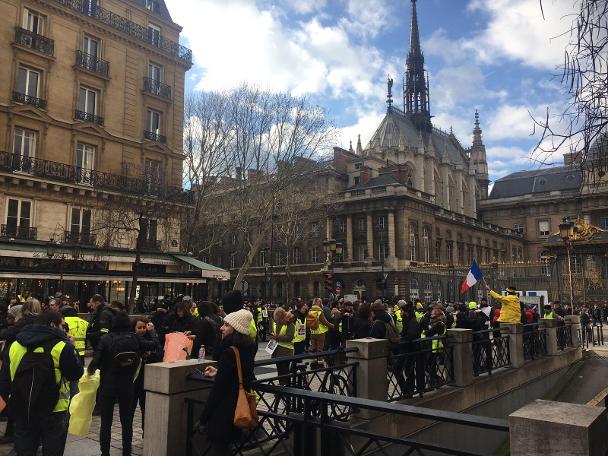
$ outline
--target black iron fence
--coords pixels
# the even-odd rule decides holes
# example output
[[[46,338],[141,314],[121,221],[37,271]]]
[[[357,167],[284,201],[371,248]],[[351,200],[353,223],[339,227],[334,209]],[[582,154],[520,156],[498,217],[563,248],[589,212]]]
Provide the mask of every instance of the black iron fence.
[[[152,78],[146,77],[144,79],[144,90],[149,93],[156,96],[170,100],[171,98],[171,86],[170,86]]]
[[[541,327],[539,323],[529,324],[523,325],[523,352],[525,360],[533,360],[547,355],[546,329]]]
[[[589,325],[585,327],[581,326],[578,332],[578,338],[579,342],[583,349],[587,349],[594,346],[604,345],[603,326],[597,325]]]
[[[492,374],[492,370],[511,366],[509,346],[509,334],[500,332],[499,330],[484,330],[474,332],[472,345],[473,357],[473,372],[474,376],[478,376],[483,373]]]
[[[556,334],[557,332],[557,346],[559,350],[563,350],[569,347],[574,347],[574,342],[572,336],[572,325],[566,324],[557,327]]]
[[[454,378],[453,353],[453,346],[449,344],[446,336],[417,339],[409,343],[401,344],[397,347],[392,349],[388,358],[388,388],[387,401],[395,401],[410,398],[416,395],[422,397],[424,393],[438,389],[453,382]]]
[[[20,27],[16,27],[15,36],[15,43],[22,46],[29,48],[47,55],[53,56],[54,52],[54,40]]]
[[[13,91],[12,98],[14,102],[31,105],[41,109],[47,109],[47,100],[30,95],[25,94],[17,91]]]
[[[95,73],[100,75],[105,78],[109,78],[109,62],[102,59],[94,55],[91,55],[79,50],[76,50],[76,65],[79,67]]]

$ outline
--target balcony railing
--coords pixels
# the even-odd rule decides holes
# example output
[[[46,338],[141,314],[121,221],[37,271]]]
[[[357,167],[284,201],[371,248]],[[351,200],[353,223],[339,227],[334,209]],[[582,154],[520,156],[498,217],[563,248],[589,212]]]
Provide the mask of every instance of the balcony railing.
[[[142,249],[149,250],[160,251],[161,249],[161,240],[147,239],[146,240],[142,240],[140,245]]]
[[[53,56],[54,52],[54,40],[19,27],[16,27],[15,40],[16,44],[29,48],[50,56]]]
[[[171,100],[171,86],[170,86],[159,81],[145,76],[144,81],[144,90],[149,93],[153,95],[161,97],[167,99]]]
[[[64,231],[64,243],[71,244],[83,245],[88,246],[92,246],[96,244],[96,236],[92,234],[84,232],[78,233],[79,232]]]
[[[47,105],[47,101],[43,99],[24,94],[13,90],[13,101],[20,103],[32,105],[38,108],[42,109],[46,109]]]
[[[192,65],[192,51],[178,43],[169,40],[163,37],[160,37],[152,43],[147,27],[135,23],[100,6],[91,7],[91,5],[88,1],[78,0],[54,0],[59,4],[99,21],[110,27],[147,44],[152,44],[163,51],[189,65]]]
[[[100,75],[105,78],[109,78],[109,62],[92,55],[83,52],[79,50],[76,50],[76,64],[77,66],[86,70]]]
[[[137,4],[158,15],[162,15],[162,9],[161,11],[160,5],[158,1],[150,0],[131,0],[132,2]]]
[[[144,136],[146,139],[164,144],[166,143],[166,138],[165,136],[155,132],[149,131],[145,130],[147,131],[144,131]]]
[[[92,122],[97,124],[103,126],[104,122],[104,118],[100,116],[95,115],[95,114],[82,111],[76,109],[75,114],[75,118],[82,121],[87,122]]]
[[[185,191],[181,188],[162,185],[149,185],[149,180],[144,177],[140,178],[117,175],[65,164],[0,151],[0,171],[14,173],[26,173],[41,178],[59,182],[87,185],[95,189],[112,191],[145,197],[157,197],[168,201],[185,204],[191,204],[193,200],[193,192]]]
[[[5,238],[10,238],[26,240],[36,240],[37,236],[37,228],[33,227],[25,226],[17,226],[2,224],[0,227],[0,237]]]

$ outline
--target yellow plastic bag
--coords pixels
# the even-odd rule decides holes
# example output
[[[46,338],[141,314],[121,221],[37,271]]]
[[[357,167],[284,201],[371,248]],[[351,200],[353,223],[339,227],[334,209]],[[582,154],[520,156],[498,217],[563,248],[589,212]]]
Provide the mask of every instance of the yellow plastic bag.
[[[80,391],[72,398],[69,409],[70,415],[70,419],[68,432],[73,435],[80,436],[85,436],[89,434],[90,427],[92,419],[92,414],[96,401],[96,394],[100,381],[99,369],[91,377],[85,371],[84,375],[80,378],[78,386]]]

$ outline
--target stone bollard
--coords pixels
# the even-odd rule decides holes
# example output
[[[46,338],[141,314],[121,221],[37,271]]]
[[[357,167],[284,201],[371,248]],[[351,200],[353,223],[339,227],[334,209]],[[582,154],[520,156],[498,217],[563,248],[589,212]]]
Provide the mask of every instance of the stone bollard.
[[[562,323],[555,319],[543,319],[539,321],[544,329],[545,327],[546,335],[546,341],[547,355],[550,356],[556,355],[560,353],[560,351],[558,347],[557,336],[558,327],[562,325]]]
[[[464,387],[473,383],[473,362],[472,329],[457,329],[448,329],[448,344],[453,347],[453,359],[454,377],[455,385],[459,387]]]
[[[187,425],[187,405],[185,401],[188,398],[204,400],[210,391],[210,386],[199,381],[189,380],[188,376],[198,370],[203,371],[207,366],[217,364],[212,361],[206,361],[201,365],[196,359],[167,363],[156,363],[146,365],[145,369],[144,386],[146,393],[144,456],[162,456],[169,455],[182,456],[186,454],[186,445]]]
[[[543,455],[584,456],[605,456],[608,451],[608,441],[605,437],[605,429],[608,424],[606,408],[577,404],[537,400],[512,413],[509,417],[510,437],[510,455],[515,456],[538,456]]]
[[[386,401],[388,396],[388,365],[387,361],[388,353],[388,341],[384,339],[365,338],[365,339],[348,340],[346,343],[346,348],[357,348],[358,352],[353,352],[347,353],[347,358],[351,361],[358,362],[358,366],[356,372],[356,385],[357,397],[367,399],[382,401]],[[376,415],[366,410],[361,410],[360,417],[368,419]]]
[[[504,323],[500,322],[500,328],[501,332],[505,332],[509,334],[509,347],[511,368],[519,368],[524,364],[523,335],[523,326],[519,323]]]
[[[584,335],[581,331],[580,318],[578,315],[566,315],[564,318],[566,325],[570,325],[571,328],[572,340],[574,347],[579,347],[582,343]],[[580,336],[580,344],[579,341],[579,334]]]

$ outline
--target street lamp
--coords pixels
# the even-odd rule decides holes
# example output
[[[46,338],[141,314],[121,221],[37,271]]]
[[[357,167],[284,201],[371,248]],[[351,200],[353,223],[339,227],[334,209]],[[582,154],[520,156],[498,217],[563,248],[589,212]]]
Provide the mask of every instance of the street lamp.
[[[574,234],[574,223],[568,218],[564,218],[562,223],[559,226],[559,236],[564,242],[565,247],[567,255],[568,268],[569,280],[570,300],[571,308],[571,314],[573,314],[574,310],[573,288],[572,273],[571,262],[571,258],[572,238]]]
[[[343,244],[340,242],[338,242],[334,239],[325,239],[323,242],[323,248],[326,258],[326,262],[324,270],[327,273],[331,272],[333,268],[334,256],[337,255],[342,255],[343,251]],[[328,276],[326,280],[330,280]]]

